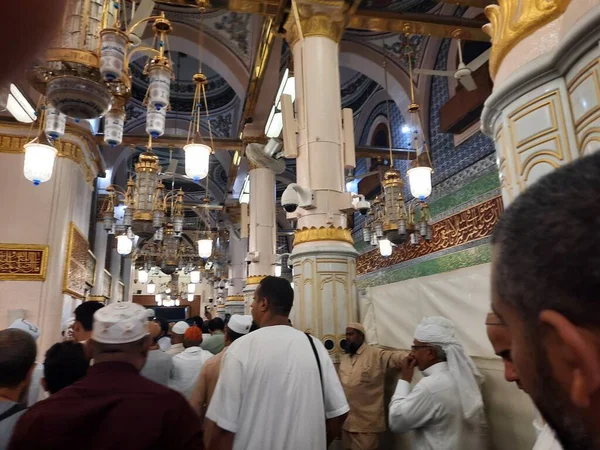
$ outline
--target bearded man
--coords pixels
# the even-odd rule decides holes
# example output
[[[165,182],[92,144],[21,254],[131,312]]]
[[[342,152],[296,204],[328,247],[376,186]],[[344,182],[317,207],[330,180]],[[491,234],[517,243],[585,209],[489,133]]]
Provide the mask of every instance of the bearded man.
[[[343,434],[344,448],[348,450],[375,450],[379,448],[379,436],[386,428],[384,405],[384,383],[387,370],[391,368],[400,368],[403,359],[407,356],[408,352],[404,351],[389,351],[365,344],[365,328],[359,323],[348,323],[346,330],[346,343],[345,350],[346,354],[342,356],[340,367],[340,379],[350,407],[349,415],[343,426]]]
[[[600,288],[600,238],[598,232],[600,221],[600,153],[597,152],[551,172],[526,189],[504,212],[494,230],[492,238],[492,308],[507,329],[510,339],[511,356],[522,385],[556,435],[565,450],[600,450],[600,302],[598,295]]]

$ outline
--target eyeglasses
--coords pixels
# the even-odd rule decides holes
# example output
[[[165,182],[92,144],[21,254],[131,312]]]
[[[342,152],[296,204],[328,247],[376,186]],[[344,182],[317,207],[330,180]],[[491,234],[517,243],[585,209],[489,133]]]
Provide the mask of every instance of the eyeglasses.
[[[432,348],[432,346],[428,345],[412,345],[411,347],[411,351],[415,351],[422,348]]]

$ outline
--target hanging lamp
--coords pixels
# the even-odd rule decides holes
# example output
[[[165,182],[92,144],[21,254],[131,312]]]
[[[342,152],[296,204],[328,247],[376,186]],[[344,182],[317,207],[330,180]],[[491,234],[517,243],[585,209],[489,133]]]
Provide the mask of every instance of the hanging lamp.
[[[127,255],[131,253],[133,246],[132,240],[128,237],[126,233],[123,234],[118,236],[117,237],[117,252],[121,255]]]
[[[411,168],[407,170],[407,175],[411,192],[414,197],[422,201],[432,193],[432,186],[431,175],[433,171],[430,156],[428,150],[423,150],[419,155],[419,117],[418,115],[420,107],[415,101],[412,64],[412,51],[409,51],[407,56],[409,69],[411,99],[411,103],[408,109],[412,132],[411,146],[418,156],[411,164]]]
[[[206,94],[207,77],[202,71],[203,31],[203,18],[201,14],[200,21],[199,70],[193,77],[193,81],[195,85],[194,97],[191,114],[191,119],[188,130],[187,143],[183,148],[185,153],[185,170],[187,176],[198,182],[208,176],[210,156],[213,152],[214,147],[209,110]],[[205,143],[201,131],[200,125],[202,114],[202,108],[204,108],[204,112],[207,122],[210,146]]]
[[[42,107],[40,116],[38,120],[38,134],[36,138],[30,142],[24,145],[25,153],[23,170],[24,176],[36,186],[51,179],[53,172],[54,165],[58,151],[56,149],[48,139],[44,126],[46,115],[46,109]]]

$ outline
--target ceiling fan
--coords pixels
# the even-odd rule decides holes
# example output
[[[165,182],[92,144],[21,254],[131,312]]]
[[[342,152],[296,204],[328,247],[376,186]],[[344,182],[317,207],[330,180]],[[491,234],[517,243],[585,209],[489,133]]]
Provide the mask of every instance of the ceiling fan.
[[[354,181],[359,181],[369,176],[379,174],[380,172],[376,170],[377,171],[371,171],[361,175],[355,176],[354,171],[355,173],[355,169],[346,169],[345,174],[345,181],[346,183]]]
[[[413,73],[424,75],[428,75],[449,77],[453,77],[459,81],[467,91],[473,91],[478,88],[472,76],[473,72],[474,72],[486,63],[489,59],[491,49],[486,50],[467,65],[464,64],[462,52],[461,40],[459,38],[458,42],[459,64],[456,71],[443,71],[424,69],[415,69]]]

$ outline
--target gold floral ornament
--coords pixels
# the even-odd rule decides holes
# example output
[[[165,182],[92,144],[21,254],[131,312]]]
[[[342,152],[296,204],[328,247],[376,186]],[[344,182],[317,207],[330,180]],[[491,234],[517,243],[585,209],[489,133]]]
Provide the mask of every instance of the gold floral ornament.
[[[483,30],[491,37],[492,47],[490,58],[490,75],[494,78],[503,60],[510,51],[522,40],[564,13],[571,0],[498,0],[498,5],[490,5],[485,8],[485,14],[491,22],[483,26]]]

